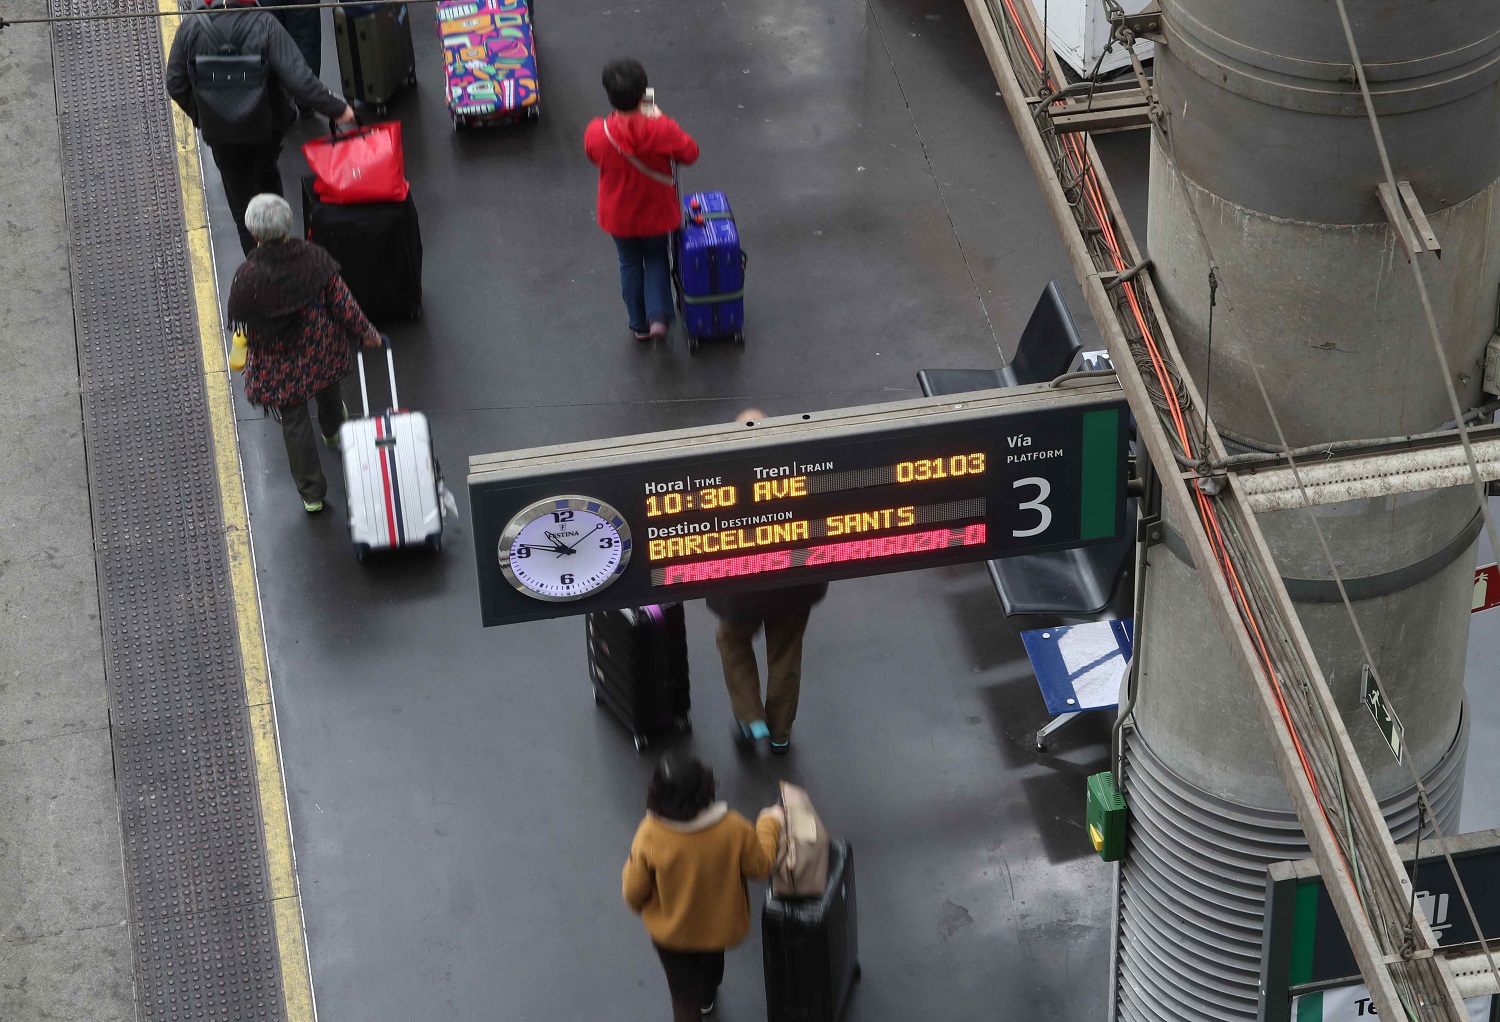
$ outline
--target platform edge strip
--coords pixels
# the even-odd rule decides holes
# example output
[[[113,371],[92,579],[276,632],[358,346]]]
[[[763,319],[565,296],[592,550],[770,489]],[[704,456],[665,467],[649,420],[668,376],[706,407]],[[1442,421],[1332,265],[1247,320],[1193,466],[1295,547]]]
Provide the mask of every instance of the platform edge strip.
[[[282,1006],[286,1022],[316,1022],[316,1011],[285,788],[265,644],[260,601],[246,507],[231,386],[219,311],[217,282],[197,138],[192,122],[173,104],[172,118],[186,235],[221,506],[252,741],[283,999]],[[164,56],[169,54],[181,17],[160,18]],[[157,0],[162,12],[179,11],[177,0]]]

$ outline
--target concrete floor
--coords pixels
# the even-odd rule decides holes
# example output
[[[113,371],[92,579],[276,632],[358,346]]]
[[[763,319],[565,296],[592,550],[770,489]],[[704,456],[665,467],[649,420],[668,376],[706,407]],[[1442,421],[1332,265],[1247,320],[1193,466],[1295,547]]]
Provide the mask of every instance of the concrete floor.
[[[426,249],[424,318],[393,329],[403,404],[428,411],[450,480],[461,483],[469,454],[710,423],[753,403],[773,414],[915,396],[917,368],[997,365],[1052,277],[1085,313],[963,5],[957,0],[758,0],[730,6],[647,3],[543,5],[536,19],[545,112],[540,125],[455,135],[444,110],[437,38],[427,7],[414,10],[420,89],[397,103]],[[320,1018],[325,1022],[413,1019],[659,1019],[668,1012],[663,979],[642,928],[619,900],[619,875],[652,764],[589,699],[581,620],[481,629],[465,519],[441,556],[357,566],[348,547],[336,462],[329,456],[334,512],[309,520],[291,487],[277,426],[242,402],[240,430]],[[1098,1018],[1107,993],[1109,869],[1092,856],[1082,829],[1084,776],[1107,766],[1107,720],[1101,715],[1074,725],[1045,757],[1033,752],[1031,733],[1046,717],[1014,625],[1003,620],[983,569],[975,565],[840,583],[813,616],[794,754],[783,761],[737,759],[706,610],[688,606],[697,752],[713,764],[730,804],[750,813],[772,798],[780,775],[808,785],[828,824],[858,849],[863,976],[848,1019],[991,1018],[1020,1003],[1032,1018]],[[582,127],[605,107],[597,69],[624,52],[646,62],[662,106],[700,140],[705,155],[683,183],[729,192],[750,254],[747,347],[640,346],[627,335],[610,242],[593,223],[595,173],[581,153]],[[719,1018],[764,1018],[757,932],[730,960]],[[1136,217],[1144,208],[1145,137],[1103,139],[1116,183]],[[222,284],[240,258],[216,182],[210,185]],[[291,141],[284,166],[291,195],[303,163]],[[330,44],[324,78],[337,80]]]
[[[96,1022],[125,1022],[136,1018],[133,983],[135,962],[111,738],[110,693],[106,677],[74,319],[73,278],[63,188],[50,29],[22,24],[0,39],[0,277],[0,533],[0,878],[0,1017],[9,1022],[86,1019]],[[39,0],[22,0],[5,11],[11,19],[44,16],[48,7]]]

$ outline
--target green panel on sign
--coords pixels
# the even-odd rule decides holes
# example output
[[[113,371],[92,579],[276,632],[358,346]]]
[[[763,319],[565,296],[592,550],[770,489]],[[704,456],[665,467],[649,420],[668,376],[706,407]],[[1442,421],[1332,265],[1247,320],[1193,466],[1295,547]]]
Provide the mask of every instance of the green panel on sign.
[[[1323,995],[1320,991],[1300,996],[1295,999],[1297,1007],[1296,1016],[1294,1022],[1323,1022]]]
[[[1295,986],[1310,982],[1312,973],[1312,960],[1315,939],[1319,884],[1315,881],[1299,883],[1296,888],[1289,979],[1290,985]]]
[[[1115,532],[1119,494],[1118,463],[1120,411],[1112,409],[1085,413],[1082,417],[1082,471],[1080,537],[1084,540],[1110,536]]]

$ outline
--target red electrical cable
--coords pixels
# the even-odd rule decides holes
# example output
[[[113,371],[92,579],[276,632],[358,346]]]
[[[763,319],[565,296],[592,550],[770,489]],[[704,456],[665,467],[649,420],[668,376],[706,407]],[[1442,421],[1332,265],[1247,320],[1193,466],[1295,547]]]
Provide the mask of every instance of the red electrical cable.
[[[1304,773],[1326,822],[1332,828],[1313,769],[1294,726],[1281,684],[1247,595],[1233,563],[1217,515],[1207,497],[1198,491],[1195,495],[1201,520],[1208,531],[1215,558],[1230,584],[1238,613],[1251,635],[1257,656],[1271,683],[1276,704],[1291,737]],[[1072,138],[1064,138],[1063,147],[1083,187],[1083,197],[1101,230],[1101,236],[1118,273],[1128,269],[1102,190],[1090,161],[1085,158],[1082,145]],[[1134,282],[1124,285],[1124,293],[1145,345],[1152,368],[1160,384],[1185,455],[1192,459],[1192,438],[1164,360],[1147,323]],[[1011,0],[1003,0],[1036,71],[1049,83],[1051,78],[1043,60],[1032,43]]]

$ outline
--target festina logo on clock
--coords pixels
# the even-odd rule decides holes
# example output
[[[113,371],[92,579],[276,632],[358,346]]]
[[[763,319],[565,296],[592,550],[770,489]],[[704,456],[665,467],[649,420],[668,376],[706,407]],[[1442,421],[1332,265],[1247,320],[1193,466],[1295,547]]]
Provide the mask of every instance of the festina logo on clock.
[[[502,573],[515,589],[538,600],[557,602],[576,600],[606,588],[622,574],[630,560],[631,538],[628,524],[611,505],[590,497],[571,495],[547,498],[531,504],[513,516],[500,536],[497,554]]]

